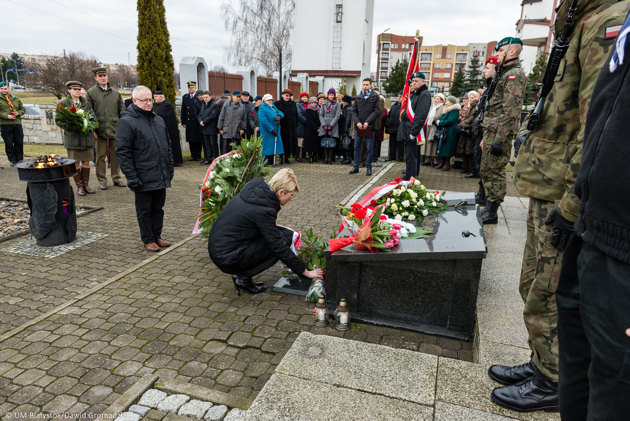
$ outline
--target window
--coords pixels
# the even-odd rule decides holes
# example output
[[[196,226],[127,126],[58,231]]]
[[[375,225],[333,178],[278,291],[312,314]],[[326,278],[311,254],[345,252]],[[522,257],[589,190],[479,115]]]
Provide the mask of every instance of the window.
[[[389,58],[389,52],[387,51],[381,51],[381,58]]]
[[[436,59],[441,59],[442,57],[441,53],[436,53]]]
[[[386,79],[388,76],[388,72],[386,71],[381,71],[380,74],[381,75],[381,79]]]
[[[382,44],[382,50],[388,51],[390,48],[390,43],[388,42],[386,42]]]
[[[431,53],[421,53],[420,57],[420,61],[423,62],[430,62],[431,60]]]
[[[446,63],[446,67],[444,68],[452,68],[452,63]]]
[[[446,59],[451,59],[452,57],[452,53],[447,53],[446,55]]]
[[[456,56],[456,62],[466,62],[467,60],[467,54],[465,53],[457,53]]]
[[[451,74],[452,73],[443,73],[443,78],[450,78]]]
[[[335,18],[336,16],[336,23],[341,23],[342,21],[343,10],[343,5],[341,4],[337,4],[336,7]]]
[[[437,88],[439,85],[439,83],[437,82],[432,82],[431,85],[432,87]]]

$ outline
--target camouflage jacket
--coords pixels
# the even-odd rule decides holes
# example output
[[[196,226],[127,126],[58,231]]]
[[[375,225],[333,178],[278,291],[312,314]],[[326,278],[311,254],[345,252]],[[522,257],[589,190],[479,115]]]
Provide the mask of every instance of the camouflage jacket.
[[[577,219],[579,211],[579,200],[573,191],[573,186],[580,168],[584,130],[588,106],[598,74],[607,61],[615,42],[616,35],[614,30],[621,27],[630,8],[630,0],[621,1],[599,0],[582,0],[578,5],[578,11],[568,50],[561,64],[552,89],[546,100],[539,125],[529,136],[520,149],[514,170],[515,185],[520,194],[546,201],[559,201],[560,210],[563,216],[573,222]],[[567,15],[561,9],[557,16]],[[522,128],[526,127],[528,121],[524,121]],[[562,28],[555,27],[556,32]]]
[[[527,80],[520,66],[518,59],[514,59],[504,64],[503,72],[500,77],[493,94],[489,101],[483,124],[484,132],[484,144],[488,145],[493,142],[509,143],[511,145],[512,140],[518,131]],[[485,139],[488,132],[492,133],[490,138]]]

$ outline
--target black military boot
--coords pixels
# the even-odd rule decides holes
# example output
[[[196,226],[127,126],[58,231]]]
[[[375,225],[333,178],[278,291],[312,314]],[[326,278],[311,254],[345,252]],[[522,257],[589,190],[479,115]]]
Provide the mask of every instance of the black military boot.
[[[495,388],[491,394],[491,399],[498,405],[513,410],[521,412],[528,412],[542,410],[549,412],[555,412],[559,410],[558,401],[558,384],[552,381],[535,369],[535,374],[528,379],[512,385]]]
[[[534,375],[534,365],[531,359],[527,363],[516,366],[492,365],[488,370],[488,375],[494,380],[505,385],[510,385],[518,383],[530,378]]]
[[[480,181],[479,183],[479,188],[478,192],[475,196],[475,203],[481,205],[481,206],[485,205],[486,199],[485,189],[482,183]]]
[[[486,208],[482,214],[482,220],[483,224],[498,224],[498,217],[497,212],[501,202],[491,202],[488,200]]]

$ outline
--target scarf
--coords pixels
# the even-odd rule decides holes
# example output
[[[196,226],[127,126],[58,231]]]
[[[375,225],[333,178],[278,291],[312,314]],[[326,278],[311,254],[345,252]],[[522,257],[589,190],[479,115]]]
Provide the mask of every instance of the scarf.
[[[12,113],[16,112],[15,108],[9,98],[9,94],[5,95],[5,100],[6,100],[11,112]]]
[[[320,108],[318,104],[316,103],[311,103],[308,108],[312,110],[314,110],[318,112],[319,112]],[[316,105],[313,105],[314,104]]]
[[[337,103],[336,102],[335,100],[326,100],[325,112],[328,113],[332,110],[333,106]]]

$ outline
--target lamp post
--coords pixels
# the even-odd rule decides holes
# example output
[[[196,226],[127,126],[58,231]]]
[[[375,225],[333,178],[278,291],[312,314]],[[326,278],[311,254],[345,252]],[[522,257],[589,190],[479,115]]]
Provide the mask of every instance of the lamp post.
[[[380,90],[381,88],[381,58],[380,56],[382,52],[381,46],[382,42],[379,45],[377,57],[377,70],[376,68],[377,74],[377,84]],[[392,28],[390,27],[384,30],[383,30],[381,34],[384,34]],[[391,41],[390,44],[390,50],[389,50],[391,53]]]

